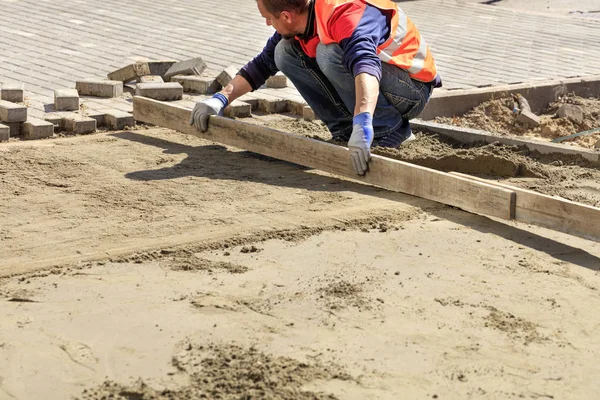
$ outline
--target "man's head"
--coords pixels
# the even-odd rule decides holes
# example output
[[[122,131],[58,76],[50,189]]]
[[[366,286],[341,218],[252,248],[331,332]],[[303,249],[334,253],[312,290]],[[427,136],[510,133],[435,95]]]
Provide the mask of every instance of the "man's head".
[[[265,19],[268,26],[273,26],[277,32],[281,34],[284,38],[289,39],[295,36],[303,34],[306,28],[308,9],[311,0],[257,0],[258,10]]]

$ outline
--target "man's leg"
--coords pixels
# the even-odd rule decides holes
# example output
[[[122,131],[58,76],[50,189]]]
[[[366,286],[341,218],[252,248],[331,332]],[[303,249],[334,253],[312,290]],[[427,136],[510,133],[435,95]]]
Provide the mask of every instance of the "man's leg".
[[[397,147],[410,136],[411,132],[408,120],[418,115],[424,107],[429,97],[428,85],[412,80],[406,71],[386,63],[382,63],[382,78],[380,82],[380,93],[373,118],[374,136],[374,146]],[[343,51],[340,46],[336,44],[325,45],[319,44],[317,54],[317,61],[320,68],[333,85],[349,110],[354,110],[356,100],[354,76],[344,69],[342,62]],[[427,99],[424,98],[424,91],[427,87]]]
[[[380,90],[384,97],[401,113],[403,120],[401,127],[396,133],[380,139],[378,145],[385,147],[396,147],[410,136],[411,132],[409,120],[415,118],[422,112],[430,98],[433,85],[414,80],[409,76],[408,72],[402,69],[386,63],[382,63],[382,77],[380,83]]]
[[[335,139],[348,140],[352,131],[352,114],[347,108],[335,89],[317,65],[316,61],[305,54],[296,40],[289,40],[283,39],[278,44],[275,50],[275,61],[277,66],[292,82],[299,92],[315,113],[327,126]]]

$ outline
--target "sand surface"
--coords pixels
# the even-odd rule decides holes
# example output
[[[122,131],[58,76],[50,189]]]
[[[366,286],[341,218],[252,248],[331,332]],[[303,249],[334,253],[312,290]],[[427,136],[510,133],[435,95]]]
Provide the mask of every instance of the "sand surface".
[[[599,364],[600,244],[533,226],[495,221],[425,200],[364,185],[163,129],[154,128],[41,141],[8,143],[0,146],[0,219],[0,399],[184,399],[195,398],[248,399],[553,398],[594,399],[600,395]],[[473,173],[571,196],[598,206],[598,170],[577,160],[547,159],[501,147],[464,148],[434,136],[419,134],[416,142],[389,155],[456,170],[462,164]],[[264,118],[255,123],[296,126],[295,130],[327,139],[317,124]]]

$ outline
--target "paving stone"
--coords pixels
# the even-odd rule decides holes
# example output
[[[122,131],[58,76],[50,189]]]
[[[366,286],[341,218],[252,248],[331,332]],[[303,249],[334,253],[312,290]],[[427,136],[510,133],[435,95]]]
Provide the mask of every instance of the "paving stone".
[[[284,75],[279,73],[275,75],[268,78],[266,82],[266,86],[269,88],[275,88],[275,89],[288,87],[288,78]]]
[[[122,130],[127,127],[131,127],[135,126],[135,121],[132,114],[127,113],[122,111],[114,110],[100,110],[105,113],[104,115],[105,124],[109,129],[116,130]]]
[[[15,83],[6,83],[2,85],[0,93],[0,99],[3,100],[18,103],[24,102],[24,95],[23,84]]]
[[[190,76],[178,75],[171,78],[171,82],[176,82],[182,85],[184,92],[188,93],[187,92],[203,94],[213,94],[220,90],[221,86],[219,82],[214,78],[207,77],[201,76]]]
[[[62,125],[66,131],[71,133],[78,134],[92,133],[96,131],[97,127],[97,120],[89,117],[79,116],[75,116],[73,117],[67,117],[62,120]]]
[[[303,102],[299,102],[295,100],[291,100],[286,98],[286,100],[288,104],[288,112],[294,114],[294,115],[303,116],[304,114],[304,107],[306,106],[306,102],[302,101]]]
[[[183,98],[183,89],[182,85],[176,82],[170,82],[166,83],[139,83],[136,87],[136,95],[151,98],[157,100],[165,101],[180,100]]]
[[[523,124],[524,125],[531,127],[535,127],[539,126],[541,121],[539,117],[528,110],[522,110],[517,117],[517,121]]]
[[[121,68],[108,74],[107,76],[109,80],[112,80],[124,82],[128,82],[136,79],[137,77],[147,75],[151,75],[150,68],[148,62],[136,62],[135,64],[131,64]]]
[[[22,124],[22,132],[24,139],[38,139],[52,137],[54,133],[54,125],[47,121],[32,118]]]
[[[15,103],[4,100],[0,100],[0,122],[23,122],[27,120],[27,107],[22,105],[15,104]]]
[[[137,82],[140,83],[164,83],[164,82],[163,78],[159,75],[146,75],[137,78]]]
[[[80,80],[76,82],[76,89],[80,95],[87,96],[91,96],[107,98],[112,98],[121,96],[123,93],[123,81],[92,79],[87,79],[85,80]]]
[[[0,124],[0,141],[8,141],[10,137],[10,127],[6,125],[2,124]]]
[[[79,110],[79,95],[76,89],[56,89],[54,92],[54,106],[57,111],[75,111]]]
[[[251,116],[252,107],[251,104],[241,101],[236,99],[225,108],[224,113],[225,116],[230,117],[245,118]]]
[[[10,130],[10,137],[17,137],[21,135],[23,122],[2,122],[2,124],[8,126]]]
[[[152,61],[148,61],[149,71],[149,75],[159,76],[163,78],[171,67],[179,61],[175,60],[154,60]]]
[[[48,122],[52,123],[55,127],[55,131],[57,131],[63,129],[62,123],[64,118],[60,115],[55,113],[50,113],[45,115],[43,119]]]
[[[314,112],[310,106],[305,106],[303,109],[303,119],[307,121],[313,121],[317,118]]]
[[[178,75],[201,75],[207,67],[205,62],[199,57],[192,59],[175,63],[169,69],[164,75],[163,77],[167,82],[172,77]]]
[[[567,118],[572,122],[576,124],[582,124],[584,117],[582,108],[580,106],[572,104],[563,104],[558,108],[557,114],[559,118]]]
[[[98,111],[87,111],[85,116],[94,119],[96,122],[96,128],[101,127],[106,125],[105,117],[105,113]]]
[[[286,113],[289,109],[288,101],[284,99],[270,99],[258,98],[258,110],[271,114],[276,113]]]
[[[219,84],[223,87],[226,87],[232,79],[236,76],[240,69],[234,66],[229,66],[218,75],[216,79]]]
[[[252,111],[254,111],[258,110],[259,102],[258,98],[256,97],[254,93],[251,92],[244,95],[239,98],[238,99],[238,100],[243,101],[251,105],[252,109]]]

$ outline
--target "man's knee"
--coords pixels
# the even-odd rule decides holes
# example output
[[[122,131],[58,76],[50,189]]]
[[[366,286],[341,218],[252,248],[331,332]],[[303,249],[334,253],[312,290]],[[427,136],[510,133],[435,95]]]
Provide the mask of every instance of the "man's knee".
[[[276,66],[281,71],[285,73],[287,66],[293,63],[296,63],[298,59],[296,53],[294,46],[294,40],[282,39],[277,45],[274,52],[274,58]]]
[[[326,45],[321,42],[317,47],[317,51],[316,60],[319,67],[327,76],[329,71],[339,71],[342,66],[342,59],[343,51],[341,47],[336,43]]]

